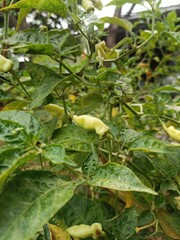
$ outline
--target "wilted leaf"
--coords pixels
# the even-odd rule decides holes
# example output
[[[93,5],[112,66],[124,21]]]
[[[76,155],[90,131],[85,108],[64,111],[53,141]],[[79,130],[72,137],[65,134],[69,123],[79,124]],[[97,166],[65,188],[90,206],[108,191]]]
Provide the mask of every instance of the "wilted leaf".
[[[50,232],[51,230],[52,239],[55,240],[61,240],[59,239],[64,240],[71,240],[71,238],[69,234],[67,232],[60,228],[55,225],[51,224],[49,224]]]
[[[165,210],[161,208],[157,209],[156,208],[155,212],[158,220],[161,226],[161,227],[166,234],[168,236],[174,239],[180,239],[180,235],[179,220],[179,216],[177,213],[176,216],[174,216],[171,214],[170,214]]]

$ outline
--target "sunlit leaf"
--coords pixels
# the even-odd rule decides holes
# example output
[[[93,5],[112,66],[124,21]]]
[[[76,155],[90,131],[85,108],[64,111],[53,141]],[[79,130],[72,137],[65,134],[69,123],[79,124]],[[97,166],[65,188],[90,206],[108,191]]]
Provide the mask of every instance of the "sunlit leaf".
[[[115,190],[126,191],[132,191],[145,192],[156,195],[157,193],[151,189],[145,186],[136,176],[130,169],[124,166],[114,163],[108,163],[104,165],[99,167],[93,177],[89,178],[87,182],[92,185],[106,188],[110,188]]]
[[[101,20],[101,21],[105,23],[108,23],[117,25],[125,29],[130,32],[132,31],[132,23],[125,19],[120,19],[116,17],[104,17],[99,19]]]
[[[13,4],[6,7],[2,9],[1,10],[1,11],[4,10],[20,8],[20,9],[24,8],[31,9],[29,8],[34,9],[32,8],[42,11],[47,11],[53,13],[54,13],[63,17],[66,17],[67,13],[67,9],[65,3],[61,0],[50,0],[46,1],[42,0],[37,1],[35,0],[21,0],[18,2]]]
[[[143,2],[140,0],[114,0],[110,1],[107,5],[109,6],[110,5],[116,5],[117,7],[121,7],[123,5],[127,3],[137,4],[141,4]]]
[[[168,145],[166,143],[155,138],[150,136],[143,136],[138,138],[131,144],[130,149],[130,150],[135,151],[139,151],[139,150],[147,152],[151,152],[164,153],[170,151],[170,149]]]

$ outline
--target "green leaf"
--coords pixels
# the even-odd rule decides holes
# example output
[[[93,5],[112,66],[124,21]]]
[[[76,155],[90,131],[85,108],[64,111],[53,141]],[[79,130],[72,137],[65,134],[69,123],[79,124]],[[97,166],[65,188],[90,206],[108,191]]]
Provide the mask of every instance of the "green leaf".
[[[100,224],[103,220],[103,210],[98,206],[100,205],[96,203],[87,198],[78,195],[74,195],[69,202],[67,202],[65,206],[61,209],[55,217],[56,220],[59,221],[64,221],[67,226],[70,226],[82,224],[86,224],[90,225],[95,222],[100,222]]]
[[[1,111],[0,114],[0,119],[3,120],[4,120],[5,125],[9,127],[8,133],[11,134],[12,134],[12,132],[10,133],[10,129],[15,129],[15,125],[17,125],[16,128],[24,128],[20,131],[22,129],[18,129],[18,131],[17,133],[22,133],[23,131],[24,130],[25,132],[28,136],[27,137],[32,140],[32,144],[35,140],[35,143],[39,138],[40,140],[44,138],[45,130],[44,126],[43,125],[37,117],[28,112],[17,110],[8,110],[6,111]]]
[[[24,8],[20,9],[18,16],[17,24],[16,29],[17,31],[19,29],[22,22],[29,13],[30,13],[31,9],[32,8]]]
[[[65,150],[63,146],[55,144],[49,144],[51,145],[47,145],[43,150],[43,155],[47,158],[54,163],[60,163],[64,162],[65,154]]]
[[[176,163],[171,162],[168,157],[164,154],[161,156],[151,156],[151,155],[148,157],[147,158],[151,163],[154,167],[158,173],[159,176],[161,174],[164,178],[168,180],[171,179],[175,179],[178,173],[178,165],[177,167]],[[172,153],[173,155],[173,152]]]
[[[37,0],[20,0],[20,1],[14,4],[13,4],[1,9],[1,11],[6,10],[20,8],[20,9],[24,8],[33,9],[33,8],[41,11],[45,11],[49,12],[54,13],[63,17],[66,17],[67,15],[67,11],[68,11],[65,4],[62,0],[50,0],[46,1],[42,0],[35,1]]]
[[[40,86],[40,84],[43,80],[46,75],[52,75],[57,74],[54,71],[47,67],[39,64],[37,64],[30,62],[26,62],[26,69],[28,72],[35,87]]]
[[[56,214],[59,209],[71,198],[76,187],[76,182],[66,182],[47,171],[26,171],[28,172],[23,172],[12,179],[7,185],[5,189],[1,192],[0,197],[0,232],[1,240],[8,240],[13,239],[24,240],[28,240],[32,238],[38,230],[40,230],[45,223]]]
[[[29,137],[28,139],[28,135],[25,131],[22,125],[21,125],[16,122],[15,122],[8,120],[0,119],[0,139],[5,142],[10,144],[19,145],[23,145],[28,143],[31,144],[31,141]]]
[[[178,42],[176,43],[180,44],[180,32],[164,32],[163,35],[169,37],[173,39],[171,40]]]
[[[71,150],[66,150],[66,156],[65,154],[66,163],[67,163],[73,167],[79,168],[82,167],[83,164],[91,153],[90,152],[86,152]]]
[[[162,141],[150,136],[143,136],[138,138],[131,144],[130,149],[132,151],[138,151],[140,150],[146,152],[147,152],[164,153],[170,151],[170,150],[167,144]]]
[[[137,220],[138,214],[135,208],[128,208],[130,209],[126,209],[119,217],[114,220],[113,229],[114,237],[119,240],[122,240],[127,239],[132,236],[135,232],[137,225]]]
[[[6,102],[13,99],[13,96],[10,94],[12,93],[6,92],[0,89],[0,102]],[[1,79],[1,75],[0,77]]]
[[[153,92],[179,92],[180,94],[180,86],[173,86],[167,85],[165,86],[164,86],[157,88],[154,89]]]
[[[52,140],[54,143],[58,143],[63,145],[66,149],[77,151],[87,152],[91,152],[92,150],[91,143],[97,144],[99,140],[95,133],[92,131],[88,131],[84,129],[77,125],[72,124],[72,125],[67,126],[57,130],[54,133]]]
[[[140,4],[143,2],[140,0],[113,0],[107,4],[107,6],[111,5],[115,5],[119,8],[123,6],[124,4],[129,3],[136,4]]]
[[[5,148],[1,148],[0,153],[0,187],[1,187],[7,178],[20,166],[24,164],[24,163],[28,161],[33,160],[36,152],[34,151],[23,153],[22,149],[16,148],[7,147]]]
[[[36,29],[25,29],[27,30],[20,31],[14,34],[9,38],[8,39],[8,44],[11,45],[17,45],[21,47],[24,44],[30,43],[33,44],[44,44],[48,43],[47,34]]]
[[[43,79],[39,86],[37,88],[35,93],[33,97],[33,101],[31,102],[30,107],[32,109],[36,107],[39,107],[43,102],[43,101],[53,90],[63,79],[63,77],[57,74],[52,75],[52,74],[50,75],[46,75]],[[68,76],[67,78],[69,78]]]
[[[54,46],[53,48],[52,44],[46,43],[42,43],[44,44],[25,44],[22,46],[13,47],[14,51],[17,53],[38,54],[43,54],[52,55],[54,52]]]
[[[98,160],[98,155],[95,148],[93,144],[90,146],[92,147],[92,151],[88,156],[83,163],[82,168],[83,173],[88,175],[89,176],[93,175],[95,172],[97,168]]]
[[[87,181],[90,185],[102,187],[122,191],[132,191],[145,192],[156,195],[157,193],[151,189],[142,184],[142,183],[130,169],[124,166],[119,165],[115,163],[108,163],[104,165],[99,167],[93,177]]]
[[[51,29],[48,33],[48,37],[50,42],[53,43],[53,44],[61,49],[63,49],[65,47],[75,46],[79,43],[78,42],[74,36],[72,34],[69,29],[64,29],[60,30],[56,29]]]
[[[65,150],[63,146],[55,144],[51,144],[47,146],[43,149],[43,155],[53,163],[57,164],[61,163],[65,163]]]
[[[100,94],[96,93],[92,93],[88,94],[82,98],[81,102],[80,111],[79,115],[91,112],[92,111],[95,109],[100,107],[102,103],[102,96]]]
[[[120,19],[116,17],[102,17],[104,18],[100,18],[100,22],[101,21],[105,23],[108,23],[118,25],[126,30],[130,32],[132,31],[132,23],[125,19]]]

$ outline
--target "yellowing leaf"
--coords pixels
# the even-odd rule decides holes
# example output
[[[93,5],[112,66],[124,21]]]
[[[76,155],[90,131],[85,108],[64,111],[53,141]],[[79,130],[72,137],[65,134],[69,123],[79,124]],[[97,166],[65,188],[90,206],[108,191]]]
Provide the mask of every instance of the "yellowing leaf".
[[[156,210],[156,215],[160,224],[160,225],[162,229],[165,233],[168,236],[174,239],[180,239],[180,230],[178,230],[179,228],[179,221],[177,224],[177,219],[173,219],[173,217],[165,210],[161,208],[157,209]]]
[[[51,224],[49,224],[50,231],[52,235],[52,239],[55,240],[71,240],[71,238],[69,234],[67,232],[60,228],[55,225]]]

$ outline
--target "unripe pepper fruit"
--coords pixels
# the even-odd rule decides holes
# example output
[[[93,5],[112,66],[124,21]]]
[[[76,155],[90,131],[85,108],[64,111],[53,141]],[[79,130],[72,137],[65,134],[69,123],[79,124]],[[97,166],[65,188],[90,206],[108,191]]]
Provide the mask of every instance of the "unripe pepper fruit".
[[[13,61],[6,58],[0,54],[0,72],[4,72],[4,73],[8,72],[12,69],[14,64],[13,65]]]
[[[173,126],[166,127],[164,123],[159,119],[163,127],[163,128],[169,136],[173,139],[178,142],[180,142],[180,130],[175,129],[175,127]]]
[[[110,128],[99,119],[98,118],[87,115],[81,115],[79,116],[75,115],[74,114],[73,119],[77,124],[85,129],[90,130],[95,130],[97,134],[98,134],[100,138],[101,137],[107,132],[108,132],[109,129]]]

